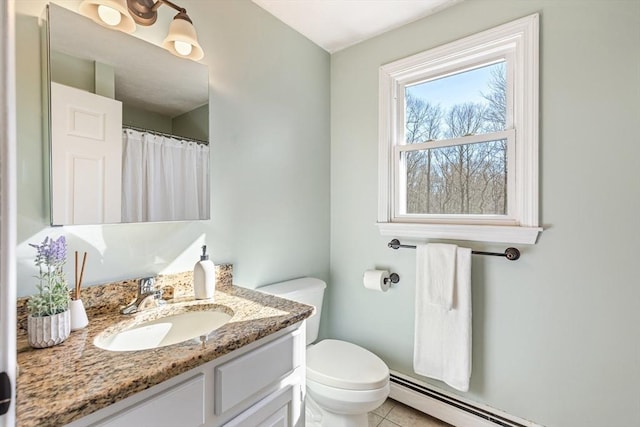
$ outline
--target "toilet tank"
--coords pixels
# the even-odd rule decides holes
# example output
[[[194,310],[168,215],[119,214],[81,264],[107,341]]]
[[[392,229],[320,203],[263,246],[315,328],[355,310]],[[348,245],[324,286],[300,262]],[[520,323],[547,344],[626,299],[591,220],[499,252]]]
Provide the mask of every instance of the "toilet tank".
[[[326,283],[320,279],[307,277],[276,283],[258,288],[257,290],[283,298],[313,306],[317,309],[311,317],[307,318],[306,327],[306,344],[308,345],[316,341],[318,337],[322,306],[324,291],[326,287]]]

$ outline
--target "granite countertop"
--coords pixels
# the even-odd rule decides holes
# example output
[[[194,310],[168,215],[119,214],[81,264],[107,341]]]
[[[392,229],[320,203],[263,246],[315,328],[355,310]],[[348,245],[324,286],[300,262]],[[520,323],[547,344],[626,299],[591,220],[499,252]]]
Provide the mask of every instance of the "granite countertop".
[[[90,321],[87,328],[72,332],[69,338],[59,345],[45,349],[33,349],[28,345],[26,332],[19,329],[17,342],[19,374],[17,382],[17,425],[22,427],[35,426],[39,427],[64,425],[168,379],[215,359],[303,320],[312,314],[313,307],[237,286],[227,286],[216,289],[214,302],[229,308],[235,313],[229,322],[212,333],[205,347],[193,340],[151,350],[115,352],[99,349],[93,343],[94,338],[107,328],[132,316],[119,315],[118,310],[92,312],[88,309]],[[206,300],[198,301],[187,298],[180,298],[180,304],[212,304]]]

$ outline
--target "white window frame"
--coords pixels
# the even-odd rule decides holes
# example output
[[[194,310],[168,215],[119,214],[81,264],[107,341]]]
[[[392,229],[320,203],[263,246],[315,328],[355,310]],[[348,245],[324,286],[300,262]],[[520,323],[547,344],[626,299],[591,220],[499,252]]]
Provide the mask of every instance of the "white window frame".
[[[538,13],[383,66],[379,70],[379,140],[378,227],[382,235],[408,238],[447,239],[511,243],[533,244],[542,230],[538,225],[538,39]],[[508,215],[407,215],[402,212],[402,197],[401,152],[417,148],[404,145],[404,88],[420,81],[449,74],[455,74],[486,64],[494,63],[502,60],[507,62],[507,90],[513,93],[508,109],[507,129],[502,132],[462,138],[465,143],[490,140],[492,135],[497,139],[507,139],[508,177]],[[437,141],[428,148],[439,146]],[[453,141],[449,140],[444,144],[449,145]]]

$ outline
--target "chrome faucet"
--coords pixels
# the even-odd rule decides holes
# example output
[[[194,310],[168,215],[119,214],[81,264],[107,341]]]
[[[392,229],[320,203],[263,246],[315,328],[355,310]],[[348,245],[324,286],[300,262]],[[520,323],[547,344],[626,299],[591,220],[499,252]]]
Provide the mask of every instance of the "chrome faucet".
[[[131,314],[151,308],[157,307],[166,303],[161,297],[163,293],[159,290],[154,290],[155,279],[151,277],[140,279],[139,283],[138,294],[135,301],[120,310],[120,314]]]

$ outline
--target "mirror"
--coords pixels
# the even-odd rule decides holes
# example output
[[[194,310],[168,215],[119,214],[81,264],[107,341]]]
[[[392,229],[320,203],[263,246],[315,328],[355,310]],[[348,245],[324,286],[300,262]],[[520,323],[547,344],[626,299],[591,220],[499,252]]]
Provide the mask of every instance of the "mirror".
[[[160,47],[124,33],[101,27],[89,19],[55,4],[49,4],[45,28],[47,45],[45,62],[48,93],[48,125],[50,168],[51,225],[91,224],[209,219],[209,113],[208,70],[205,65],[175,56]]]

